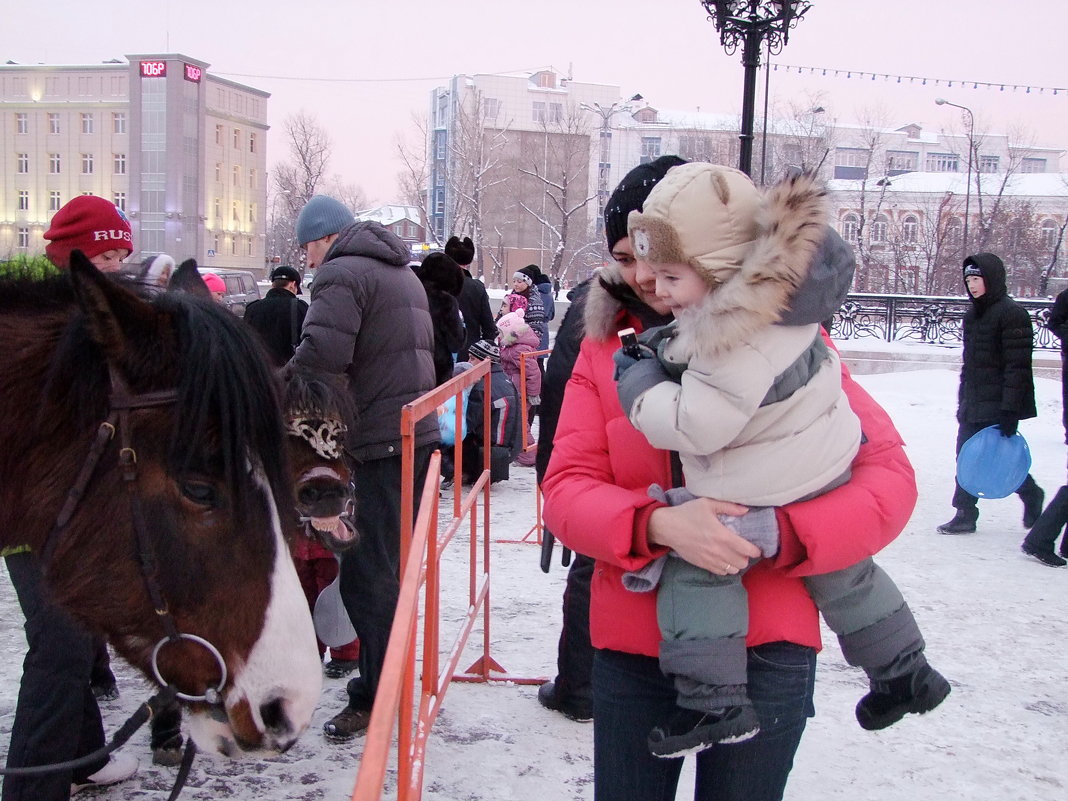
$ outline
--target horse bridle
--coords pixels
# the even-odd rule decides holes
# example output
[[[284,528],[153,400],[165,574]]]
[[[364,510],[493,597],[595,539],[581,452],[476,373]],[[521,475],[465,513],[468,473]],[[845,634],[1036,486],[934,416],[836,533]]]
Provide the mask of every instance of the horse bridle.
[[[157,580],[158,563],[147,532],[147,524],[137,486],[137,453],[133,443],[130,413],[136,410],[174,404],[179,396],[175,389],[138,393],[131,392],[127,383],[113,366],[109,364],[110,392],[108,417],[98,428],[89,452],[68,494],[42,550],[42,562],[48,565],[63,533],[70,521],[108,445],[119,434],[119,464],[129,499],[142,577],[149,597],[166,635],[156,643],[151,654],[150,667],[158,683],[165,689],[171,686],[161,675],[158,665],[158,656],[164,645],[185,640],[198,644],[210,653],[220,668],[221,677],[217,687],[208,687],[203,694],[197,695],[176,692],[176,697],[182,700],[217,705],[222,703],[222,691],[229,675],[222,654],[211,642],[199,636],[180,632]]]
[[[222,656],[218,649],[206,639],[179,631],[157,580],[157,560],[147,533],[147,524],[137,486],[137,453],[133,445],[130,415],[134,410],[170,405],[177,401],[178,393],[176,389],[133,394],[122,376],[109,364],[110,391],[108,417],[98,427],[91,446],[41,551],[41,561],[45,566],[50,562],[61,536],[69,524],[108,445],[118,432],[120,445],[119,464],[130,501],[132,522],[136,537],[141,571],[149,597],[166,634],[158,641],[151,654],[150,666],[161,690],[139,707],[105,746],[81,757],[61,763],[0,769],[0,775],[21,776],[38,776],[87,766],[118,749],[149,719],[177,699],[220,706],[228,672]],[[186,640],[200,645],[210,653],[220,667],[221,677],[217,687],[209,687],[200,696],[180,692],[163,678],[158,668],[158,656],[163,645]],[[168,801],[175,801],[185,783],[196,753],[196,747],[190,738],[187,743]]]

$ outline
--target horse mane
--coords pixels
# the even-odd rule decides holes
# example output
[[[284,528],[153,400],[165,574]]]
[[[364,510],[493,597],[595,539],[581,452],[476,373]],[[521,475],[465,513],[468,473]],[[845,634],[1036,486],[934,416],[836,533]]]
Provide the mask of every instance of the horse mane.
[[[129,363],[123,365],[127,380],[135,391],[176,389],[178,397],[167,458],[177,473],[197,467],[205,457],[205,441],[210,443],[210,458],[221,460],[224,478],[235,493],[235,501],[241,508],[251,500],[251,483],[247,478],[250,454],[258,454],[260,461],[250,467],[263,469],[280,505],[288,502],[289,475],[278,386],[252,333],[228,309],[186,293],[151,294],[134,282],[122,282],[161,314],[157,338],[135,342]],[[0,315],[16,310],[53,324],[59,333],[44,387],[44,397],[73,411],[78,423],[90,425],[106,418],[109,384],[107,365],[101,350],[88,333],[86,317],[79,309],[70,275],[63,274],[42,280],[0,279]],[[58,423],[44,419],[45,407],[40,408],[41,421],[47,430]]]
[[[292,417],[298,415],[318,419],[336,419],[345,423],[351,431],[354,426],[356,413],[350,395],[336,378],[322,374],[296,369],[289,374],[285,382],[283,396],[283,407],[286,415]]]

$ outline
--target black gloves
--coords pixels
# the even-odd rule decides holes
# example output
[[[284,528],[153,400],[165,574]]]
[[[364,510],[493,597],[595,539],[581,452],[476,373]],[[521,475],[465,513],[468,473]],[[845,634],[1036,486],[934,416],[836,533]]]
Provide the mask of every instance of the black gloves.
[[[1006,412],[1002,412],[999,418],[998,427],[1003,437],[1013,437],[1017,432],[1019,422],[1018,418],[1011,414]]]

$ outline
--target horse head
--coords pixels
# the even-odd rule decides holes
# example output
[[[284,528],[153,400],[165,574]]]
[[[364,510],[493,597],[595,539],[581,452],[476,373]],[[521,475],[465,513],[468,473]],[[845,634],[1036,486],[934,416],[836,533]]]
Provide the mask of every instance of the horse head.
[[[356,544],[358,536],[352,520],[355,502],[352,474],[344,455],[345,436],[353,416],[352,406],[344,389],[328,376],[314,375],[296,370],[286,376],[283,402],[288,446],[295,486],[296,509],[304,534],[318,541],[328,549],[338,554]]]
[[[288,509],[292,498],[279,397],[256,344],[240,322],[220,306],[178,293],[145,299],[101,273],[75,251],[69,277],[8,293],[0,302],[0,389],[8,409],[0,424],[0,545],[26,544],[43,556],[52,597],[88,627],[105,632],[119,654],[157,682],[173,685],[190,708],[190,734],[202,750],[233,755],[243,751],[281,751],[289,747],[309,723],[321,689],[321,671],[311,619],[283,535],[279,509]]]

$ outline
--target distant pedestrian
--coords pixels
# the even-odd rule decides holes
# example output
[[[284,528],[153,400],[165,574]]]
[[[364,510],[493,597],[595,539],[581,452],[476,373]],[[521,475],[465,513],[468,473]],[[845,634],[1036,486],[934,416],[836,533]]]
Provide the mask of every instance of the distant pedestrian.
[[[460,267],[464,275],[464,281],[458,300],[465,327],[465,338],[463,346],[457,354],[457,362],[467,361],[469,348],[475,342],[481,339],[492,341],[496,338],[496,329],[494,323],[494,315],[490,305],[487,291],[482,281],[473,277],[469,268],[475,256],[475,246],[470,237],[465,237],[461,240],[453,235],[446,243],[444,250]]]
[[[464,276],[458,264],[446,254],[439,252],[432,252],[414,269],[426,293],[434,334],[435,385],[441,385],[453,377],[453,369],[457,355],[465,343],[465,328],[457,299],[464,285]]]
[[[274,269],[270,275],[272,286],[263,299],[252,302],[247,306],[243,320],[257,331],[269,354],[275,367],[281,367],[289,361],[300,341],[301,331],[308,308],[308,304],[296,296],[302,294],[300,273],[292,266],[284,265]]]
[[[1028,312],[1007,295],[1005,267],[1001,259],[992,253],[980,253],[969,257],[963,262],[963,278],[972,303],[963,320],[963,356],[958,396],[956,453],[978,431],[996,424],[1006,438],[1016,434],[1019,420],[1036,417],[1032,364],[1033,330]],[[952,519],[936,529],[943,534],[975,533],[978,516],[977,497],[969,493],[957,483],[952,500],[956,513]],[[1036,523],[1043,508],[1044,493],[1029,473],[1016,493],[1024,503],[1023,526],[1029,529]]]
[[[1062,537],[1058,556],[1053,546],[1068,522],[1068,485],[1061,487],[1030,530],[1020,547],[1024,552],[1050,567],[1063,567],[1068,563],[1064,557],[1068,557],[1068,535]],[[1061,374],[1062,392],[1062,421],[1064,426],[1066,443],[1068,443],[1068,289],[1058,294],[1051,309],[1047,324],[1048,329],[1061,341],[1062,370]]]

